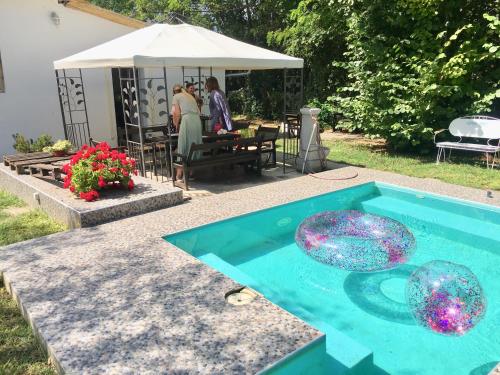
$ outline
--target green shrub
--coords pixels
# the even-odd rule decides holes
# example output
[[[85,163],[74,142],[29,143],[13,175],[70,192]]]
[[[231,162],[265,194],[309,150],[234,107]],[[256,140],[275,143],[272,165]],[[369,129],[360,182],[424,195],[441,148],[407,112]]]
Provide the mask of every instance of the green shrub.
[[[454,118],[466,115],[489,114],[497,117],[500,110],[500,24],[497,0],[301,0],[295,10],[290,13],[288,28],[269,33],[269,39],[285,47],[287,52],[306,59],[306,93],[328,103],[338,102],[342,113],[352,121],[341,124],[346,130],[362,132],[369,136],[386,138],[394,149],[416,149],[425,152],[431,149],[434,131],[448,126]],[[328,105],[323,112],[329,113]]]
[[[31,152],[31,151],[33,140],[28,140],[22,135],[18,133],[12,135],[13,138],[15,142],[12,147],[18,152],[23,153],[27,153]]]
[[[54,142],[51,136],[47,134],[42,134],[33,142],[32,147],[32,152],[42,152],[45,147],[49,147],[53,145],[55,143]]]
[[[233,114],[237,114],[244,115],[250,118],[258,118],[263,116],[263,110],[261,104],[256,98],[248,87],[244,87],[237,90],[231,91],[228,96],[228,100],[229,106]]]
[[[322,102],[318,99],[314,99],[307,105],[310,107],[319,108],[320,112],[318,118],[319,125],[322,130],[335,128],[341,116],[341,111],[337,103],[332,102],[334,101],[329,100]]]
[[[16,151],[21,153],[40,152],[46,147],[52,146],[54,142],[53,141],[51,136],[46,134],[40,135],[34,142],[32,138],[28,140],[25,136],[19,133],[17,133],[12,135],[15,142],[13,146]]]

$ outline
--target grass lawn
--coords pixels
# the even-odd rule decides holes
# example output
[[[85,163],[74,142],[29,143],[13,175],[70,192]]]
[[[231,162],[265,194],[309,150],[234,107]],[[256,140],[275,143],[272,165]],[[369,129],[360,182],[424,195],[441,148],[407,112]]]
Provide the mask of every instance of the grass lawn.
[[[30,210],[23,201],[12,195],[0,190],[0,246],[4,246],[13,243],[43,236],[65,230],[64,226],[49,218],[46,214],[39,210]]]
[[[435,162],[436,152],[426,156],[397,154],[387,151],[384,142],[380,140],[370,140],[358,135],[339,133],[332,133],[330,129],[322,133],[323,144],[331,149],[328,159],[338,162],[380,170],[393,172],[405,175],[426,178],[435,178],[449,183],[483,189],[500,190],[500,170],[497,168],[493,170],[486,168],[485,160],[477,153],[452,153],[451,162],[440,163],[438,166]]]
[[[0,374],[16,374],[30,375],[55,374],[53,368],[48,364],[46,355],[36,342],[31,329],[22,316],[16,304],[3,287],[0,280]],[[38,210],[32,210],[26,207],[25,203],[13,195],[0,191],[0,246],[50,234],[65,230],[64,226],[55,222],[44,213]]]
[[[20,313],[19,309],[14,301],[3,287],[4,286],[0,286],[0,374],[25,375],[36,375],[55,374],[54,370],[47,362],[47,357],[34,338],[33,332]]]

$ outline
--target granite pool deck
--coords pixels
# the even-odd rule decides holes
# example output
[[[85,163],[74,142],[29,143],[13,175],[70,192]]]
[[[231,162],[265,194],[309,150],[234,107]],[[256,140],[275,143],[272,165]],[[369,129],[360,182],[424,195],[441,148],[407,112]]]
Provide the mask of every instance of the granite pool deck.
[[[354,167],[343,168],[342,175],[359,174],[356,178],[345,180],[329,180],[340,176],[338,170],[324,172],[313,177],[306,176],[207,197],[169,208],[89,228],[77,229],[4,247],[0,251],[0,269],[6,285],[12,292],[60,371],[69,374],[128,373],[154,374],[169,373],[256,373],[305,346],[322,338],[322,334],[261,296],[246,306],[230,306],[224,300],[225,293],[237,286],[233,281],[163,240],[164,235],[219,220],[371,181],[378,181],[487,204],[500,206],[500,194],[443,183],[432,179],[421,179]]]

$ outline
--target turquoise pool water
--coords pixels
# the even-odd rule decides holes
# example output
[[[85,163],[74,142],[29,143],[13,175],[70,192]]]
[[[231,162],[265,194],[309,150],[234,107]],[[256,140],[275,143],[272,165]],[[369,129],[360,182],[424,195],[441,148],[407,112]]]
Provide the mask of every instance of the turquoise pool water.
[[[337,372],[389,374],[487,374],[500,360],[500,210],[489,206],[470,203],[379,183],[370,183],[253,213],[167,236],[168,241],[236,280],[257,290],[273,302],[306,321],[326,334],[326,352],[311,361],[311,373],[328,373]],[[294,233],[297,226],[305,217],[325,210],[354,209],[390,217],[404,223],[413,233],[417,242],[417,250],[408,264],[394,270],[367,274],[347,272],[316,262],[301,251],[294,242]],[[416,325],[406,306],[404,292],[406,279],[415,268],[424,263],[437,259],[451,261],[468,266],[476,275],[482,286],[488,302],[487,312],[483,320],[468,334],[457,338],[441,336]],[[293,371],[294,366],[288,366],[285,372]],[[307,365],[307,356],[299,360]]]

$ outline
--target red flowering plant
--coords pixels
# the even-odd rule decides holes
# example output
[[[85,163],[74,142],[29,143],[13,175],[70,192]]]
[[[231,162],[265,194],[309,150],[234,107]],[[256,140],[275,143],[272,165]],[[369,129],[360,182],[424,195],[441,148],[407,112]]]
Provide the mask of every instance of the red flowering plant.
[[[99,190],[109,187],[117,188],[122,187],[132,190],[135,186],[131,175],[137,175],[136,164],[134,159],[127,158],[126,154],[111,149],[107,143],[103,142],[94,147],[90,147],[85,145],[73,156],[69,163],[63,166],[63,171],[66,175],[64,179],[64,188],[69,188],[71,192],[78,194],[80,198],[84,199],[87,201],[93,201],[99,198]]]

